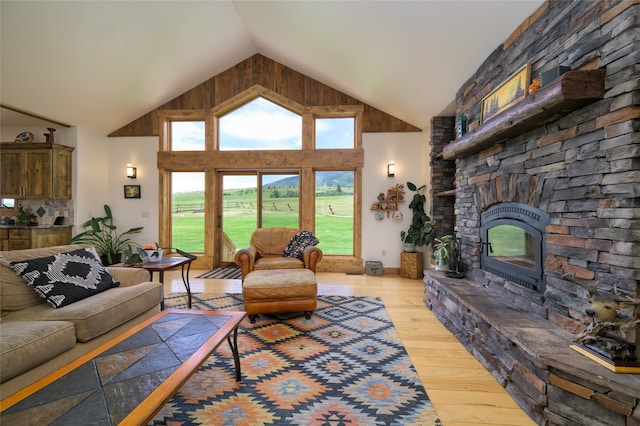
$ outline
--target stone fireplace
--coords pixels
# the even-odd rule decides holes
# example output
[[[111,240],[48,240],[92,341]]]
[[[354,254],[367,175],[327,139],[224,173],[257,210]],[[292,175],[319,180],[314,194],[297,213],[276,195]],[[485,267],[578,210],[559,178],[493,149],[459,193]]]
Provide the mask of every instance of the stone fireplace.
[[[614,373],[568,347],[587,321],[585,289],[562,278],[567,273],[585,281],[599,281],[599,290],[611,294],[614,287],[636,298],[640,297],[640,160],[640,39],[638,35],[640,6],[627,1],[609,0],[597,2],[547,1],[501,45],[457,92],[458,114],[465,115],[474,129],[454,140],[452,116],[432,118],[432,216],[448,223],[442,225],[462,240],[461,252],[467,278],[458,281],[431,270],[425,276],[425,303],[494,376],[526,412],[539,424],[640,424],[640,375]],[[557,65],[568,65],[572,70],[486,122],[480,123],[482,99],[524,63],[532,64],[532,78]],[[640,334],[636,328],[635,341],[640,345]]]

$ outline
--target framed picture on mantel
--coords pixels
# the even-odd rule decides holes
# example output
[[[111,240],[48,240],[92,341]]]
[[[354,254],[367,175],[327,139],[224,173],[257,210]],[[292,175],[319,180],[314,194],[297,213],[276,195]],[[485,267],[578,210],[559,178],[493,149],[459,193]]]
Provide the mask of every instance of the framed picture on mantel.
[[[531,71],[531,64],[527,63],[497,87],[482,100],[481,122],[484,123],[496,115],[524,99],[528,94],[529,83]]]

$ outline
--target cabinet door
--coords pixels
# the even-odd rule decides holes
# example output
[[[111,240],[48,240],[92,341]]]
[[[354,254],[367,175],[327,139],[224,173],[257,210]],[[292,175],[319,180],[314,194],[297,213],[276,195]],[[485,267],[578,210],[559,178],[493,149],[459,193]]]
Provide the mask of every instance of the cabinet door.
[[[9,229],[8,236],[8,250],[16,250],[29,249],[31,244],[30,241],[31,229],[27,228],[13,228]]]
[[[5,251],[9,250],[9,240],[8,229],[0,229],[0,250]]]
[[[54,152],[53,175],[53,193],[52,197],[55,199],[70,200],[72,195],[71,179],[72,161],[72,151],[64,149],[56,149]]]
[[[23,176],[22,172],[25,160],[24,151],[18,151],[2,150],[0,153],[0,195],[4,198],[19,198],[22,196]]]
[[[25,189],[23,198],[38,199],[52,197],[52,150],[31,150],[26,152],[25,182],[24,183]]]
[[[36,229],[32,229],[31,238],[31,248],[38,248],[55,246],[60,245],[66,245],[70,243],[71,235],[71,228],[66,227],[64,228],[54,228]]]

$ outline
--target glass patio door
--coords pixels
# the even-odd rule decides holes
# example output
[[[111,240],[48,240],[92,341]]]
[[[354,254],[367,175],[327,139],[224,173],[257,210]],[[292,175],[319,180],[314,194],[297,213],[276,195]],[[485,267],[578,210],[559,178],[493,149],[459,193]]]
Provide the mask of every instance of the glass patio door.
[[[285,172],[242,171],[244,172],[220,172],[221,192],[221,221],[218,245],[219,251],[218,256],[221,266],[233,263],[236,251],[249,245],[251,235],[258,227],[299,227],[299,176],[297,172]]]

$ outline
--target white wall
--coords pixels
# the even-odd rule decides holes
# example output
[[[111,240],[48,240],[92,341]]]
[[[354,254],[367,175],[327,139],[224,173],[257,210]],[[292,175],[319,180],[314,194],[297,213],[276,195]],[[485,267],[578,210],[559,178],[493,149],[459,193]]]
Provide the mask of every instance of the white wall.
[[[426,189],[427,199],[430,186],[427,173],[429,149],[428,133],[424,131],[419,133],[369,133],[363,135],[363,145],[365,152],[365,166],[363,170],[362,235],[362,256],[365,261],[382,261],[384,268],[398,268],[400,264],[400,253],[402,249],[402,243],[400,239],[400,231],[405,230],[409,227],[411,219],[411,213],[408,206],[413,194],[406,186],[407,181],[413,182],[418,187],[424,184],[428,184]],[[396,184],[404,184],[406,192],[405,196],[406,202],[399,205],[399,210],[403,215],[403,220],[399,223],[393,222],[391,218],[386,218],[378,222],[374,217],[374,213],[368,209],[380,192],[385,192]],[[394,178],[387,177],[387,163],[391,160],[395,161],[396,171]]]
[[[77,202],[77,223],[83,222],[91,215],[102,215],[102,205],[106,203],[112,208],[115,220],[121,231],[137,226],[144,226],[143,233],[134,236],[134,240],[142,244],[158,240],[158,217],[159,195],[157,165],[158,137],[127,137],[111,138],[86,131],[79,131],[79,146],[77,158],[83,166],[77,175],[78,193],[73,195]],[[413,194],[407,190],[407,201],[398,208],[403,214],[403,221],[398,224],[387,218],[377,222],[368,207],[376,200],[377,195],[397,183],[405,185],[408,180],[419,186],[428,182],[428,161],[429,149],[427,132],[410,133],[370,133],[362,135],[365,154],[365,166],[363,170],[362,255],[364,260],[380,260],[386,268],[399,268],[402,246],[399,234],[401,230],[408,228],[410,221],[409,200]],[[141,199],[124,199],[123,188],[126,184],[141,185]],[[129,180],[125,174],[126,163],[133,163],[137,168],[138,178]],[[394,178],[387,178],[386,166],[389,160],[395,160],[396,174]]]
[[[157,154],[159,146],[158,137],[119,137],[117,138],[107,138],[109,157],[109,204],[121,231],[140,226],[144,227],[141,233],[132,235],[131,239],[141,244],[152,243],[159,240],[159,219],[158,215],[159,201],[159,194],[157,164]],[[140,185],[141,199],[124,199],[124,185]],[[129,163],[137,168],[137,179],[126,178],[126,167]]]
[[[108,159],[109,153],[108,144],[109,140],[106,136],[84,128],[74,128],[76,133],[77,145],[73,158],[73,198],[75,206],[74,213],[74,235],[81,231],[80,226],[92,216],[104,216],[103,205],[110,203],[109,194],[109,168]]]

